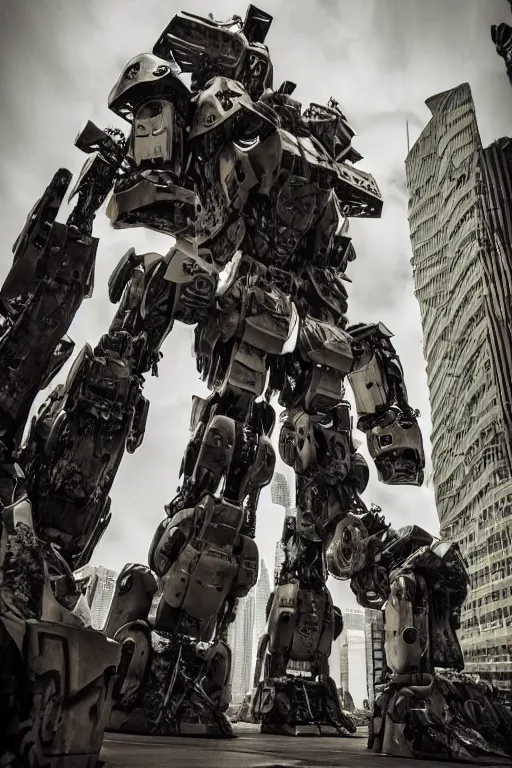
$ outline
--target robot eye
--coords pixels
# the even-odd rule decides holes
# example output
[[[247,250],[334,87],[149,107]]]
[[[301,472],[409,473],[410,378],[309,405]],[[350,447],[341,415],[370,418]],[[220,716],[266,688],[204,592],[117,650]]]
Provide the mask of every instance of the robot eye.
[[[162,77],[170,72],[170,68],[168,66],[164,65],[160,65],[154,70],[153,71],[153,76],[158,77]]]
[[[393,440],[391,435],[381,435],[383,436],[379,436],[379,443],[380,447],[387,447],[391,445],[393,441]]]
[[[127,80],[132,80],[136,78],[140,71],[141,66],[140,62],[136,62],[125,71],[124,78]]]

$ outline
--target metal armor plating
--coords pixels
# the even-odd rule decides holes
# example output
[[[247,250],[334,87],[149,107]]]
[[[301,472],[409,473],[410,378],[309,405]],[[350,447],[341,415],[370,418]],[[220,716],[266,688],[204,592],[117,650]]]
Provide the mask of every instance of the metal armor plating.
[[[386,328],[379,324],[348,326],[346,270],[356,254],[347,233],[349,217],[379,217],[383,204],[374,178],[354,166],[361,157],[350,143],[354,134],[336,100],[302,109],[289,80],[274,90],[271,60],[265,40],[273,18],[251,5],[245,17],[221,22],[184,13],[174,17],[152,50],[129,61],[109,97],[109,107],[129,124],[129,136],[87,124],[76,145],[91,155],[74,190],[78,200],[66,226],[54,221],[71,176],[60,171],[30,216],[15,246],[15,261],[1,293],[3,377],[0,389],[2,536],[0,563],[1,716],[12,736],[12,766],[31,738],[33,752],[50,758],[64,751],[62,765],[94,765],[106,720],[112,728],[179,734],[198,728],[213,736],[232,736],[227,718],[231,656],[226,634],[240,600],[256,582],[258,557],[255,541],[258,498],[275,470],[273,397],[282,408],[279,455],[296,472],[297,517],[286,522],[282,542],[286,557],[270,606],[267,638],[260,648],[253,709],[264,731],[294,734],[304,729],[342,734],[355,728],[343,713],[329,671],[329,653],[342,621],[326,587],[327,573],[350,578],[361,605],[387,605],[388,653],[392,675],[376,707],[371,743],[386,752],[421,754],[402,723],[428,731],[434,714],[425,726],[413,704],[431,695],[418,688],[443,660],[458,665],[453,624],[465,589],[465,571],[453,548],[434,545],[427,534],[395,535],[361,501],[369,470],[354,444],[345,381],[354,387],[358,420],[383,483],[422,485],[424,458],[416,411],[409,406],[401,366]],[[162,346],[177,320],[195,326],[196,367],[212,393],[207,399],[194,398],[190,440],[182,462],[180,487],[150,545],[149,567],[130,563],[119,577],[103,637],[86,626],[90,619],[71,572],[88,561],[110,520],[109,494],[125,449],[133,454],[143,439],[149,404],[142,394],[145,375],[157,373]],[[20,442],[34,394],[51,380],[73,349],[65,334],[82,299],[91,293],[97,241],[91,237],[94,213],[112,191],[107,210],[113,228],[148,227],[176,238],[167,255],[126,253],[109,279],[109,298],[119,305],[111,326],[95,347],[85,346],[63,384],[56,387]],[[88,667],[78,664],[74,685],[66,685],[65,672],[87,644],[104,649]],[[57,622],[53,652],[42,664],[37,640],[48,620]],[[19,670],[32,673],[33,688],[21,691]],[[51,699],[59,715],[48,721],[41,709]],[[308,667],[305,679],[290,674],[294,662]],[[192,75],[189,89],[180,74]]]
[[[388,672],[377,683],[377,692],[370,730],[369,747],[375,751],[405,757],[430,758],[480,764],[483,760],[509,761],[512,732],[512,715],[485,682],[478,683],[463,673],[463,658],[456,632],[460,626],[460,612],[467,595],[469,578],[457,544],[449,541],[439,541],[418,526],[412,525],[395,531],[384,521],[380,508],[373,506],[368,510],[362,505],[358,512],[349,513],[339,523],[326,552],[330,571],[336,578],[348,579],[360,605],[370,608],[383,608],[385,621],[385,655]]]

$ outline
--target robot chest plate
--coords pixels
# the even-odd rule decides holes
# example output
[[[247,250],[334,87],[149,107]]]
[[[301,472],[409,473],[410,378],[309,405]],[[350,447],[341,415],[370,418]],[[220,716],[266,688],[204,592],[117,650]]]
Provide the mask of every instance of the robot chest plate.
[[[303,245],[308,233],[316,222],[326,200],[326,193],[311,180],[292,174],[282,185],[276,187],[269,198],[256,197],[247,218],[246,228],[251,244],[252,256],[258,260],[280,266],[297,253]]]
[[[212,183],[206,188],[197,189],[196,212],[194,224],[194,234],[200,244],[211,238],[214,238],[223,228],[227,223],[230,216],[230,208],[229,201],[220,183],[212,179]]]
[[[200,243],[215,239],[218,234],[237,218],[241,218],[241,213],[247,201],[250,190],[257,184],[257,179],[246,154],[228,143],[219,154],[203,163],[196,161],[196,175],[199,181],[196,187],[195,235]]]
[[[275,190],[275,213],[274,218],[279,234],[285,241],[289,232],[297,233],[298,238],[309,230],[314,221],[324,199],[323,191],[312,181],[307,178],[295,175],[291,175],[283,186]]]
[[[316,223],[328,200],[330,192],[335,182],[335,171],[328,160],[308,138],[294,136],[285,131],[278,131],[274,140],[273,153],[279,155],[279,161],[275,169],[270,183],[267,179],[252,200],[252,210],[248,211],[249,225],[253,247],[256,252],[254,256],[258,259],[258,254],[266,254],[266,261],[280,263],[295,254],[304,242],[307,234]],[[264,167],[264,159],[261,154],[258,159],[260,164]]]

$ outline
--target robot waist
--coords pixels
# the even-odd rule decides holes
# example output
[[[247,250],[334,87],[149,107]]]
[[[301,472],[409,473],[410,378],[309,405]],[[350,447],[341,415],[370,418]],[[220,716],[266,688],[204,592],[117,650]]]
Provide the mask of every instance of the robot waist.
[[[238,269],[238,276],[246,275],[248,277],[261,277],[266,282],[281,289],[284,293],[293,296],[295,292],[295,287],[297,280],[297,276],[289,269],[284,269],[279,267],[273,263],[259,261],[255,258],[246,254],[242,253]]]

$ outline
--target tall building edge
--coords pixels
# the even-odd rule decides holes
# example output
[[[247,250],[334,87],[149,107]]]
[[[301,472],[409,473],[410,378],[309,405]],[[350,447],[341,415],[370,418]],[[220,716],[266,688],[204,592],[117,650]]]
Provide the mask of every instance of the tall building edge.
[[[442,535],[457,540],[468,563],[472,589],[463,610],[460,636],[467,668],[512,691],[512,645],[510,639],[512,620],[512,455],[511,340],[512,254],[510,141],[504,139],[483,150],[470,88],[467,83],[427,99],[432,117],[407,156],[406,163],[413,275],[416,295],[420,306],[432,418],[432,455],[435,497]]]
[[[512,289],[512,139],[502,138],[480,152],[477,169],[478,177],[478,190],[481,203],[479,207],[479,228],[478,232],[485,287],[485,301],[496,383],[498,391],[508,464],[508,477],[512,471]]]

